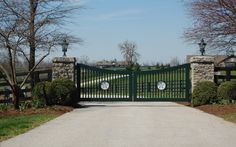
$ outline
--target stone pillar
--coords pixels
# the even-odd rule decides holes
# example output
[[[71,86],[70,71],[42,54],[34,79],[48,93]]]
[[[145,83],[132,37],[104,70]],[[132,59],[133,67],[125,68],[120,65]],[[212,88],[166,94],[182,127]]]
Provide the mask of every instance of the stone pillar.
[[[74,83],[75,81],[75,68],[76,58],[74,57],[56,57],[53,59],[52,76],[52,80],[53,80],[57,78],[66,78],[72,80]]]
[[[194,56],[190,58],[191,68],[191,76],[192,90],[193,92],[194,86],[195,88],[197,82],[206,81],[210,81],[214,82],[214,57],[210,56]]]

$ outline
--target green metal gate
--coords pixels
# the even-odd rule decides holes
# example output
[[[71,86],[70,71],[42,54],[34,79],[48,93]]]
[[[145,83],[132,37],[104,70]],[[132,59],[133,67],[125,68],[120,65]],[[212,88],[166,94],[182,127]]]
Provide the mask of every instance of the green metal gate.
[[[145,71],[140,71],[136,72],[124,70],[120,71],[112,70],[102,69],[81,64],[77,64],[77,86],[81,102],[82,101],[190,101],[190,77],[189,73],[190,69],[190,65],[186,64],[174,67],[167,68],[159,70]]]

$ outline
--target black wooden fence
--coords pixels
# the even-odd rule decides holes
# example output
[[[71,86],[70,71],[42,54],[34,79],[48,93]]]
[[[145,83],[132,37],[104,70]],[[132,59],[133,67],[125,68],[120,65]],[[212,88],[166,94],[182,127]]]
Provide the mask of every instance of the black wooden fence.
[[[0,103],[8,102],[11,101],[10,96],[12,92],[9,86],[6,81],[2,78],[0,78]],[[33,82],[36,83],[43,81],[51,81],[52,77],[52,69],[41,69],[43,70],[38,69],[34,73],[33,72],[34,76]],[[31,91],[32,89],[30,85],[31,85],[31,81],[32,80],[28,79],[25,84],[25,85],[22,89],[23,97],[27,99],[28,98],[31,96]],[[21,72],[16,74],[18,83],[21,84],[25,76],[27,76],[28,72]]]
[[[218,85],[223,82],[226,81],[236,81],[236,67],[215,67],[215,75],[214,79],[216,84]]]

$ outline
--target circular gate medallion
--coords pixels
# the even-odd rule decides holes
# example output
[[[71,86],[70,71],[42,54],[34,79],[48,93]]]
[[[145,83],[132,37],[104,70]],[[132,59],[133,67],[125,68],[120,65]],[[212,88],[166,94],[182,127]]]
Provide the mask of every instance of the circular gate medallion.
[[[109,83],[106,81],[102,81],[104,82],[101,82],[100,86],[102,90],[108,90],[109,88]]]
[[[159,81],[157,84],[157,88],[160,90],[165,90],[166,88],[166,83],[162,81]]]

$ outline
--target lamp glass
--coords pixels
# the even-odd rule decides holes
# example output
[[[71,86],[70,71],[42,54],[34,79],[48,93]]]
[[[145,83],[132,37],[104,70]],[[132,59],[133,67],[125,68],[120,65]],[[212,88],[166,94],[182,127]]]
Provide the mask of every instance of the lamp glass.
[[[67,51],[69,43],[65,40],[64,40],[62,44],[62,49],[63,51]]]
[[[232,49],[229,50],[229,55],[232,56],[234,55],[234,50]]]
[[[205,52],[205,48],[207,44],[205,42],[203,38],[200,43],[198,43],[200,50],[200,51],[203,56]]]
[[[61,43],[62,47],[62,50],[64,54],[62,55],[65,56],[66,56],[66,54],[68,47],[69,44],[66,39],[64,39],[62,45]]]

